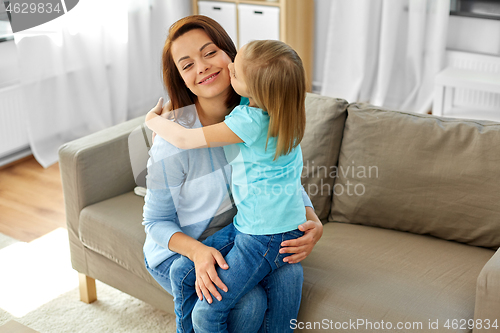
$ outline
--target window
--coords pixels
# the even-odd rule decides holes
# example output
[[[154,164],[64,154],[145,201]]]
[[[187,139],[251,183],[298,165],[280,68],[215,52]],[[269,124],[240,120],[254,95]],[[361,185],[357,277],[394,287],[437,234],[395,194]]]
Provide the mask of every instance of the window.
[[[487,19],[491,19],[500,20],[500,0],[451,0],[450,7],[450,14],[452,15],[473,17]]]
[[[10,23],[8,15],[8,13],[6,12],[5,5],[9,3],[1,1],[0,4],[0,42],[1,42],[14,39],[13,38],[13,34]]]

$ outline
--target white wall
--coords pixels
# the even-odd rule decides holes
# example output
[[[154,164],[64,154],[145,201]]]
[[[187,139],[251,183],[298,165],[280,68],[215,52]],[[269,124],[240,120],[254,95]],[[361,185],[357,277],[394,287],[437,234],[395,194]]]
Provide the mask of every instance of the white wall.
[[[475,53],[481,53],[500,56],[500,20],[492,20],[455,16],[450,16],[448,28],[447,49],[463,51]]]
[[[320,87],[322,82],[323,76],[323,65],[325,56],[326,48],[327,27],[329,22],[330,8],[331,0],[315,0],[315,16],[314,43],[314,47],[313,80],[313,91]]]
[[[474,53],[482,53],[500,56],[500,20],[490,20],[466,17],[450,16],[448,30],[447,49],[456,50]],[[328,19],[330,12],[330,0],[315,0],[315,29],[314,44],[315,46],[313,87],[318,87],[321,83],[323,79],[323,65],[325,54],[325,43],[327,36],[327,31]]]
[[[0,62],[0,89],[4,87],[14,85],[19,82],[19,71],[18,67],[17,54],[14,41],[12,39],[11,41],[1,42],[0,45],[0,56],[2,60]]]
[[[500,56],[500,20],[487,20],[474,18],[451,16],[449,23],[447,46],[448,49],[471,52],[491,54]],[[325,44],[327,31],[328,19],[330,12],[330,0],[315,0],[315,29],[314,44],[315,48],[313,70],[313,85],[321,84],[323,77],[323,66],[325,54]],[[16,51],[13,41],[0,43],[0,53],[2,60],[0,63],[0,88],[18,81],[18,69]]]

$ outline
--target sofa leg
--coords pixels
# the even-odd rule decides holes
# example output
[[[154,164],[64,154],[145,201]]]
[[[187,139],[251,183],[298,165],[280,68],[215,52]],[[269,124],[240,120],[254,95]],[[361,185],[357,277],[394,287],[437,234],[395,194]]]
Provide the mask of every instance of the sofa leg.
[[[85,274],[79,273],[79,280],[80,300],[83,302],[89,304],[97,300],[96,288],[95,279],[87,276]]]

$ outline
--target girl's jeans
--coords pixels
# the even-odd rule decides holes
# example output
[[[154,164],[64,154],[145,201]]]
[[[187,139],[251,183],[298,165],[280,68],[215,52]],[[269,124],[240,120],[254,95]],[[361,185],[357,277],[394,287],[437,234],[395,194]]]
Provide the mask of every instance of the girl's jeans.
[[[196,276],[193,261],[183,256],[173,262],[170,271],[178,332],[192,332],[192,327],[197,332],[292,332],[290,321],[297,318],[301,296],[303,277],[302,265],[298,264],[288,264],[283,262],[283,258],[290,254],[279,254],[280,245],[282,241],[298,238],[304,234],[300,231],[296,230],[280,234],[268,235],[251,235],[240,233],[232,223],[223,229],[205,240],[204,244],[218,249],[225,258],[230,269],[224,270],[217,267],[217,274],[228,288],[228,293],[218,289],[222,297],[221,302],[214,298],[211,305],[205,299],[199,302],[194,287]],[[239,315],[242,323],[253,317],[258,318],[256,323],[245,323],[236,327],[234,320],[234,309],[241,307],[239,301],[248,293],[257,294],[261,287],[267,294],[265,317],[259,316],[259,311],[242,311]]]

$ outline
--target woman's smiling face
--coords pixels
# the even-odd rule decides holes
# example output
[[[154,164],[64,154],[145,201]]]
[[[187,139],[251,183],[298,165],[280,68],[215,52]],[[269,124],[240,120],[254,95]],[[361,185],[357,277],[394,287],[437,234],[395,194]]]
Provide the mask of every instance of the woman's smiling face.
[[[221,96],[226,96],[230,87],[230,79],[228,65],[232,62],[228,55],[214,44],[207,34],[201,29],[194,29],[177,38],[172,44],[171,50],[173,59],[185,84],[194,94],[200,98],[213,98]]]

